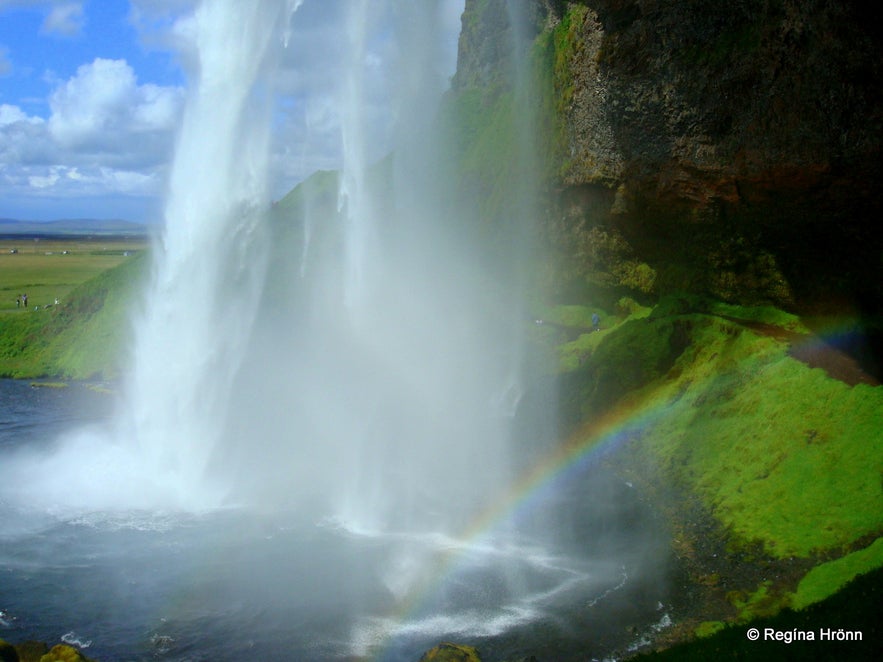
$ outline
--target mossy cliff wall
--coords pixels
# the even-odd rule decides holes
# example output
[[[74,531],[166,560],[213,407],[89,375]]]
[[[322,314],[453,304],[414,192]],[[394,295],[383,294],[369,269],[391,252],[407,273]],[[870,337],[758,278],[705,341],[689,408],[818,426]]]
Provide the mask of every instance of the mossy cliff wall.
[[[878,189],[881,169],[881,39],[876,23],[857,3],[816,0],[734,0],[725,4],[708,0],[533,0],[519,18],[535,36],[533,60],[546,74],[535,88],[538,116],[544,118],[538,186],[546,195],[541,222],[541,236],[559,255],[559,288],[573,295],[587,286],[618,288],[653,297],[673,290],[690,290],[740,303],[771,303],[801,311],[854,311],[878,313],[883,309],[883,246]],[[484,90],[486,108],[509,85],[513,13],[507,0],[466,0],[453,95],[463,97]]]

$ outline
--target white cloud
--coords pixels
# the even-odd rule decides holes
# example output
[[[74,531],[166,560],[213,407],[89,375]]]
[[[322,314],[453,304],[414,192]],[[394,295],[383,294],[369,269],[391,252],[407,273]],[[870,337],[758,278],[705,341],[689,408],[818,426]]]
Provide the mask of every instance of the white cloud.
[[[56,149],[48,136],[44,120],[39,117],[27,115],[20,107],[4,104],[0,106],[0,162],[10,167],[35,164],[46,164],[54,162],[57,158]]]
[[[50,7],[49,12],[44,21],[41,30],[46,33],[52,33],[70,36],[78,34],[82,31],[84,19],[84,15],[82,3],[78,2],[66,2],[62,4],[54,4]]]
[[[179,52],[187,46],[181,42],[182,35],[179,30],[179,22],[191,15],[198,0],[130,0],[130,9],[129,20],[139,34],[139,38],[143,46],[150,50]]]
[[[158,141],[169,148],[183,103],[183,90],[175,87],[164,87],[151,84],[139,85],[133,70],[124,60],[111,60],[96,58],[92,63],[80,66],[74,76],[57,87],[50,97],[51,116],[48,123],[50,134],[61,145],[69,149],[119,154],[123,150],[138,151],[139,147],[148,148],[147,139],[152,143]],[[155,155],[156,151],[154,144],[148,150]],[[133,162],[141,160],[133,153]]]
[[[22,8],[33,8],[46,13],[41,29],[44,34],[60,34],[66,36],[76,35],[81,32],[85,18],[82,1],[64,0],[0,0],[0,13],[7,9]]]
[[[35,196],[51,196],[55,198],[117,195],[146,197],[160,195],[164,181],[163,172],[160,168],[153,171],[133,171],[108,167],[87,166],[82,168],[56,164],[48,166],[31,166],[12,169],[7,166],[3,168],[3,179],[8,193]]]
[[[29,185],[33,188],[40,189],[51,188],[57,183],[60,177],[57,167],[52,167],[47,175],[29,175],[28,180]]]
[[[17,106],[6,104],[0,104],[0,127],[20,122],[27,122],[33,124],[42,124],[44,121],[41,117],[29,116]]]
[[[108,168],[102,168],[100,171],[103,179],[110,189],[128,194],[138,194],[140,195],[157,193],[159,178],[154,174],[149,174],[141,172],[122,170],[116,170]]]
[[[0,105],[0,199],[49,198],[74,201],[75,197],[106,200],[108,195],[122,195],[132,200],[161,193],[184,103],[184,89],[143,83],[126,60],[97,58],[80,66],[72,77],[45,73],[50,113],[46,122],[27,114],[28,104]],[[348,3],[323,0],[306,0],[292,18],[290,39],[275,80],[281,99],[274,116],[273,192],[278,197],[315,170],[341,167],[341,124],[344,114],[347,55],[345,28]],[[432,98],[452,73],[456,55],[456,37],[463,0],[439,0],[438,13],[426,18],[425,33],[414,34],[406,12],[421,11],[418,7],[385,2],[371,3],[372,14],[361,61],[363,94],[358,113],[371,159],[379,157],[391,148],[395,117],[425,109],[400,108],[404,77],[427,89]],[[130,19],[144,47],[174,53],[179,63],[191,56],[187,20],[197,0],[130,0]],[[81,26],[93,4],[67,0],[0,0],[0,16],[8,6],[29,6],[45,12],[45,30]],[[0,46],[0,75],[13,65]],[[407,62],[416,53],[424,53],[420,62]],[[410,31],[403,43],[401,30]],[[425,43],[423,36],[441,43]],[[442,27],[444,36],[432,28]],[[76,12],[85,5],[86,14]]]
[[[50,97],[51,116],[49,120],[50,133],[61,143],[70,146],[76,146],[107,136],[107,130],[113,128],[127,114],[129,101],[135,96],[136,82],[134,73],[125,61],[98,58],[88,65],[80,65],[75,76],[58,87]]]
[[[183,100],[183,89],[148,84],[140,85],[130,66],[123,60],[98,60],[82,66],[71,79],[57,82],[50,99],[51,114],[48,121],[29,115],[19,106],[0,103],[0,161],[3,165],[0,180],[0,199],[15,200],[70,200],[107,200],[107,196],[123,196],[130,199],[153,197],[161,194]]]

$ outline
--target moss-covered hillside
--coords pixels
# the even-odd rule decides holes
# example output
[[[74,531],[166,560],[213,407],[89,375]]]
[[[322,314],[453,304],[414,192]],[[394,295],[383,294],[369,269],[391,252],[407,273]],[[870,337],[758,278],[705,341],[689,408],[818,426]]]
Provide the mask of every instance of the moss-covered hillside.
[[[835,593],[851,579],[883,564],[883,496],[879,485],[883,467],[883,387],[847,356],[807,331],[799,318],[772,308],[741,307],[686,295],[674,295],[648,309],[625,299],[613,310],[572,305],[547,308],[543,324],[534,328],[534,343],[557,356],[561,382],[561,418],[572,430],[566,443],[578,447],[607,443],[613,436],[629,439],[608,461],[612,469],[641,488],[666,516],[673,529],[673,548],[690,573],[689,599],[680,605],[676,639],[711,633],[726,623],[742,623],[789,608],[804,608]],[[591,330],[590,313],[601,312],[601,330]]]
[[[856,5],[739,2],[724,7],[706,2],[583,1],[530,3],[533,10],[517,15],[504,0],[466,0],[457,76],[447,104],[463,133],[461,163],[470,174],[464,186],[486,205],[482,220],[507,233],[506,199],[512,199],[511,161],[516,139],[502,130],[516,88],[513,61],[527,57],[538,149],[534,181],[538,196],[531,284],[534,346],[557,363],[561,418],[575,447],[604,442],[615,432],[630,440],[608,459],[612,468],[642,487],[671,521],[675,551],[688,569],[690,587],[671,640],[709,634],[723,626],[814,604],[871,568],[883,566],[883,491],[883,387],[879,386],[883,242],[877,221],[881,198],[865,185],[880,168],[880,89],[866,86],[882,65],[880,42]],[[504,47],[520,29],[535,36],[521,54]],[[601,315],[601,331],[592,331],[591,313]]]

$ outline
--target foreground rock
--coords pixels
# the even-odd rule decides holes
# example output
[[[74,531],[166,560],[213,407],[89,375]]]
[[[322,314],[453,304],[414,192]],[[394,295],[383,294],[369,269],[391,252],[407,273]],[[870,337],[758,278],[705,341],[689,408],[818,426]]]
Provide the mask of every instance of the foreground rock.
[[[43,642],[27,641],[15,646],[0,639],[0,662],[96,662],[84,656],[79,650],[72,646],[65,644],[54,645],[51,649]]]
[[[446,642],[438,645],[429,650],[420,658],[420,662],[481,662],[481,659],[477,651],[474,647]]]

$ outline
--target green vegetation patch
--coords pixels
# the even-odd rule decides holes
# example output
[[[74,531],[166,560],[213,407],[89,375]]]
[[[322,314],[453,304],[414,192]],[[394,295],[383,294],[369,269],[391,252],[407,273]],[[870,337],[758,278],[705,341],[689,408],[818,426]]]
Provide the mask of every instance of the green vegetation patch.
[[[708,636],[661,651],[640,655],[630,659],[651,662],[675,661],[684,662],[726,659],[779,661],[783,660],[832,661],[877,659],[881,630],[878,612],[883,590],[883,570],[876,570],[854,580],[839,593],[800,611],[784,610],[776,615],[726,627],[713,622],[704,625],[703,630]],[[757,637],[748,637],[751,628],[756,629]]]
[[[28,308],[54,306],[57,298],[62,304],[76,287],[105,271],[121,264],[146,247],[145,241],[43,239],[38,242],[24,238],[20,240],[5,239],[0,241],[0,313],[24,313],[15,300],[23,294],[28,294]]]
[[[815,551],[840,547],[879,529],[883,504],[879,487],[883,390],[862,385],[852,388],[785,355],[784,344],[716,321],[694,327],[692,348],[679,364],[682,374],[676,382],[677,394],[669,392],[668,413],[648,437],[648,442],[682,481],[701,494],[716,517],[744,541],[762,541],[767,552],[777,557],[806,556]]]
[[[801,581],[792,598],[791,605],[794,609],[803,609],[832,595],[859,575],[866,573],[873,569],[883,567],[883,538],[879,538],[872,544],[866,548],[813,568]]]
[[[148,262],[146,253],[141,253],[102,273],[73,290],[63,303],[38,310],[5,315],[0,330],[0,376],[26,378],[50,376],[83,379],[98,376],[113,376],[118,368],[128,329],[128,316],[133,302],[138,297]]]
[[[602,337],[601,332],[587,332],[579,335],[576,340],[564,343],[558,346],[558,368],[559,372],[568,372],[576,370],[582,365],[593,352],[601,341]]]
[[[726,623],[719,621],[707,621],[700,624],[695,631],[695,635],[700,638],[712,636],[726,627]]]
[[[878,534],[883,524],[883,494],[880,489],[883,457],[883,388],[860,384],[852,387],[787,355],[787,342],[716,315],[679,312],[691,307],[675,301],[664,301],[648,318],[627,322],[608,332],[593,352],[589,361],[565,381],[574,391],[564,397],[579,399],[583,419],[625,396],[648,422],[642,442],[672,480],[700,497],[709,512],[729,531],[734,549],[760,543],[766,553],[779,558],[806,557],[816,553],[842,553],[862,537]],[[727,309],[728,316],[743,318],[758,311]]]
[[[763,581],[756,591],[747,595],[738,592],[728,595],[738,613],[737,622],[748,622],[754,619],[775,615],[785,606],[786,598],[775,589],[772,581]]]

